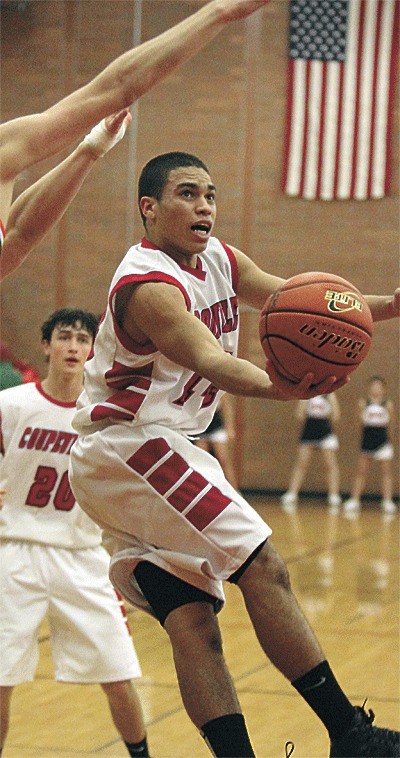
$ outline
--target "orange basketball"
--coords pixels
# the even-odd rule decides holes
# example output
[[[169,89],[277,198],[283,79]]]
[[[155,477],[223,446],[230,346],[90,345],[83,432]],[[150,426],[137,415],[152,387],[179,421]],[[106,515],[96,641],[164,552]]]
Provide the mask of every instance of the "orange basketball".
[[[373,322],[368,304],[357,288],[347,281],[336,275],[320,272],[308,272],[291,277],[268,298],[263,308],[259,327],[262,346],[265,354],[282,376],[294,382],[301,380],[307,372],[314,372],[315,385],[331,375],[339,379],[354,371],[367,355],[371,342]]]

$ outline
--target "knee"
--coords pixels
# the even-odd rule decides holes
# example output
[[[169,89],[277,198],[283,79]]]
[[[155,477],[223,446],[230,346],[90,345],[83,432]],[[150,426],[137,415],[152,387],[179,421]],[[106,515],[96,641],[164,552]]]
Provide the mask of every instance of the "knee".
[[[266,542],[263,548],[246,570],[238,584],[242,585],[242,579],[244,583],[257,581],[268,584],[270,586],[276,585],[288,591],[291,589],[290,578],[286,564],[281,556],[270,542]]]
[[[195,652],[205,648],[210,652],[223,655],[222,639],[217,619],[213,607],[207,603],[190,603],[171,612],[166,619],[164,627],[170,638],[174,653],[178,651],[190,660]]]

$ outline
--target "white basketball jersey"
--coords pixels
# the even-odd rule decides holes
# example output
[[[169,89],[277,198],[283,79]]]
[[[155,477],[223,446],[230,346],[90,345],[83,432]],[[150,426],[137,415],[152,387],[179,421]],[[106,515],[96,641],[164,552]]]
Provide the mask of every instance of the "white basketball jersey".
[[[362,412],[361,416],[364,426],[375,427],[386,427],[389,423],[390,418],[387,406],[385,402],[381,403],[370,401],[368,401]]]
[[[145,239],[130,249],[116,271],[111,284],[107,309],[95,341],[93,356],[87,362],[85,368],[85,389],[77,403],[78,411],[72,424],[80,434],[87,434],[115,423],[139,425],[157,423],[190,434],[196,434],[205,430],[210,422],[222,393],[206,379],[179,365],[179,352],[176,357],[177,364],[161,354],[150,341],[145,345],[137,344],[121,330],[115,318],[115,295],[123,285],[150,281],[170,283],[184,295],[188,311],[196,316],[210,329],[225,351],[237,356],[238,334],[237,271],[236,259],[232,251],[215,238],[211,238],[204,253],[199,256],[196,270],[177,263]]]
[[[40,384],[27,383],[0,392],[1,435],[0,488],[6,492],[2,497],[3,506],[0,512],[0,539],[12,539],[32,541],[57,547],[82,548],[97,546],[101,543],[101,530],[81,509],[76,502],[69,485],[68,473],[69,453],[77,436],[70,425],[75,412],[75,403],[62,403],[51,398],[45,393]]]
[[[328,396],[322,395],[311,398],[307,402],[307,415],[311,418],[323,419],[327,419],[331,416],[332,410],[331,402]]]

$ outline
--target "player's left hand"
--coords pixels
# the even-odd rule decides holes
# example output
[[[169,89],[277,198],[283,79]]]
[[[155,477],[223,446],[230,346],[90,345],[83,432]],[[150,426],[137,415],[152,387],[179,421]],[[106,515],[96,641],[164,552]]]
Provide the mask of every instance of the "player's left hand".
[[[281,400],[308,399],[317,396],[335,392],[348,383],[349,377],[345,377],[339,380],[333,376],[326,379],[318,384],[314,384],[314,375],[311,373],[307,373],[300,382],[296,383],[290,381],[282,377],[276,370],[271,361],[267,360],[266,367],[266,371],[273,385],[273,390],[271,394],[271,399]]]

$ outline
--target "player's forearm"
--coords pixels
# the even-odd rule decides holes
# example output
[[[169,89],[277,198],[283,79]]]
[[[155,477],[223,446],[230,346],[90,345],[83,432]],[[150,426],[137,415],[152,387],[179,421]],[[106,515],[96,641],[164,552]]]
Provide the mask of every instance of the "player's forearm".
[[[224,352],[221,356],[215,355],[208,355],[206,360],[198,364],[198,373],[220,389],[234,395],[274,399],[278,399],[277,393],[266,372],[246,360],[234,357]]]
[[[96,157],[89,148],[80,144],[70,156],[40,179],[19,196],[12,206],[6,229],[6,235],[3,246],[1,266],[1,278],[5,277],[21,264],[29,252],[40,243],[44,237],[61,218],[79,190],[88,174],[96,161]]]
[[[213,0],[196,12],[176,25],[154,38],[127,52],[114,61],[90,83],[91,95],[99,100],[98,107],[105,108],[105,112],[128,106],[149,90],[153,86],[164,79],[172,71],[203,48],[235,17],[234,9],[244,3],[237,0]],[[97,112],[95,120],[104,115]]]

